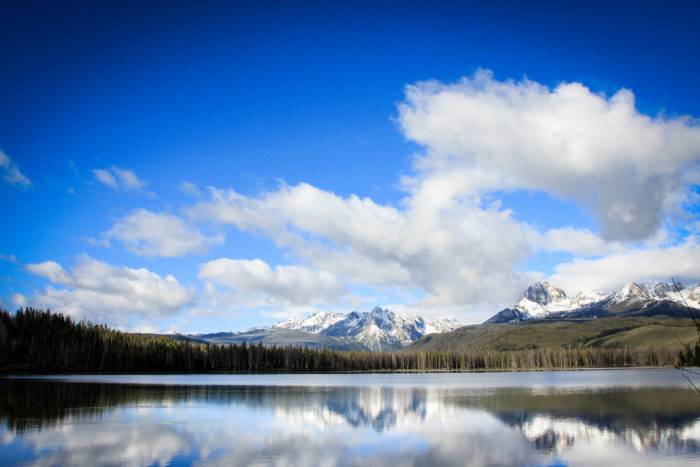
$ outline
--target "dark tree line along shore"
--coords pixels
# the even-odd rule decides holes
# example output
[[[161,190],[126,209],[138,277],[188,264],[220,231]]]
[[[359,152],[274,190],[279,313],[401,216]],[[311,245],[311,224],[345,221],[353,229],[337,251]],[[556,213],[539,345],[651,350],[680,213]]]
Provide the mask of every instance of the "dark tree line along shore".
[[[694,359],[695,349],[688,346],[684,350],[659,348],[550,348],[509,351],[488,350],[467,352],[425,351],[368,352],[319,350],[295,347],[265,347],[261,345],[233,344],[223,345],[174,340],[164,336],[142,336],[120,332],[101,325],[74,321],[68,317],[42,310],[25,309],[13,314],[0,310],[0,371],[6,372],[208,372],[320,372],[367,371],[458,371],[650,366],[667,366],[689,363]]]

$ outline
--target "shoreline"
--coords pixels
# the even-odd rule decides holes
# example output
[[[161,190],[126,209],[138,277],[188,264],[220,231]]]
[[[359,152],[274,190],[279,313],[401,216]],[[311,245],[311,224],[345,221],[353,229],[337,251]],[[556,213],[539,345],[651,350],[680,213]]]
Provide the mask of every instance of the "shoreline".
[[[41,371],[0,373],[0,379],[20,379],[26,377],[59,376],[109,376],[138,375],[177,376],[226,375],[243,375],[247,376],[262,375],[322,375],[327,374],[331,375],[354,374],[472,374],[495,373],[520,373],[553,372],[594,371],[663,369],[700,369],[700,367],[690,366],[679,366],[663,365],[661,366],[631,366],[609,367],[565,367],[518,369],[485,369],[463,370],[398,370],[388,371],[384,370],[368,371],[319,371],[315,372],[307,371],[276,371],[264,372],[260,371],[240,372],[213,371],[209,372],[135,371],[123,372],[112,371],[104,372]]]

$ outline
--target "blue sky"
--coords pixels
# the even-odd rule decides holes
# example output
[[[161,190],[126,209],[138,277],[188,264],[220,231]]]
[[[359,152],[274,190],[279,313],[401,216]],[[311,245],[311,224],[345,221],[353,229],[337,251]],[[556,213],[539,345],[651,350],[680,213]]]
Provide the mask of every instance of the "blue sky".
[[[152,2],[147,9],[134,2],[54,4],[3,2],[0,50],[3,71],[0,85],[1,214],[5,221],[0,243],[0,295],[7,309],[30,303],[130,329],[205,331],[246,328],[298,312],[363,309],[381,305],[476,323],[511,301],[531,279],[556,279],[568,290],[675,276],[691,281],[700,278],[696,241],[700,91],[695,83],[700,72],[700,15],[694,2],[639,2],[526,5],[519,3],[363,3],[329,6],[323,3],[267,4]]]

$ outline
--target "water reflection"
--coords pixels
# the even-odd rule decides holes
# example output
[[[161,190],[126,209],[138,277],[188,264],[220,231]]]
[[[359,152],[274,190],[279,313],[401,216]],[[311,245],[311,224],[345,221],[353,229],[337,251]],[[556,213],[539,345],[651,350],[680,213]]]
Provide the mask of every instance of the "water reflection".
[[[13,380],[0,379],[0,464],[77,465],[251,464],[312,465],[450,465],[594,464],[620,462],[640,464],[687,463],[696,465],[700,458],[700,395],[682,387],[652,388],[562,389],[554,387],[546,389],[477,389],[428,387],[264,386],[158,386]]]
[[[690,390],[648,388],[635,390],[623,389],[614,389],[603,391],[580,391],[573,393],[550,392],[540,393],[517,391],[499,391],[489,395],[461,399],[456,402],[466,407],[487,410],[507,425],[517,428],[530,440],[534,448],[547,452],[569,448],[579,439],[587,442],[616,440],[631,447],[640,452],[651,451],[664,451],[670,453],[698,454],[700,437],[700,395]]]

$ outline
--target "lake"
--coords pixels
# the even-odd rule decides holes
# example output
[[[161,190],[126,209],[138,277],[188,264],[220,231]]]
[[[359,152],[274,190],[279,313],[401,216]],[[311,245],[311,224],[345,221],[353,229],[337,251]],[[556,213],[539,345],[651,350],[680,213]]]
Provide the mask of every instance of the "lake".
[[[166,465],[361,465],[685,465],[700,465],[700,395],[676,369],[631,369],[551,372],[425,374],[193,375],[91,375],[0,378],[0,465]],[[700,386],[700,369],[686,374]]]

